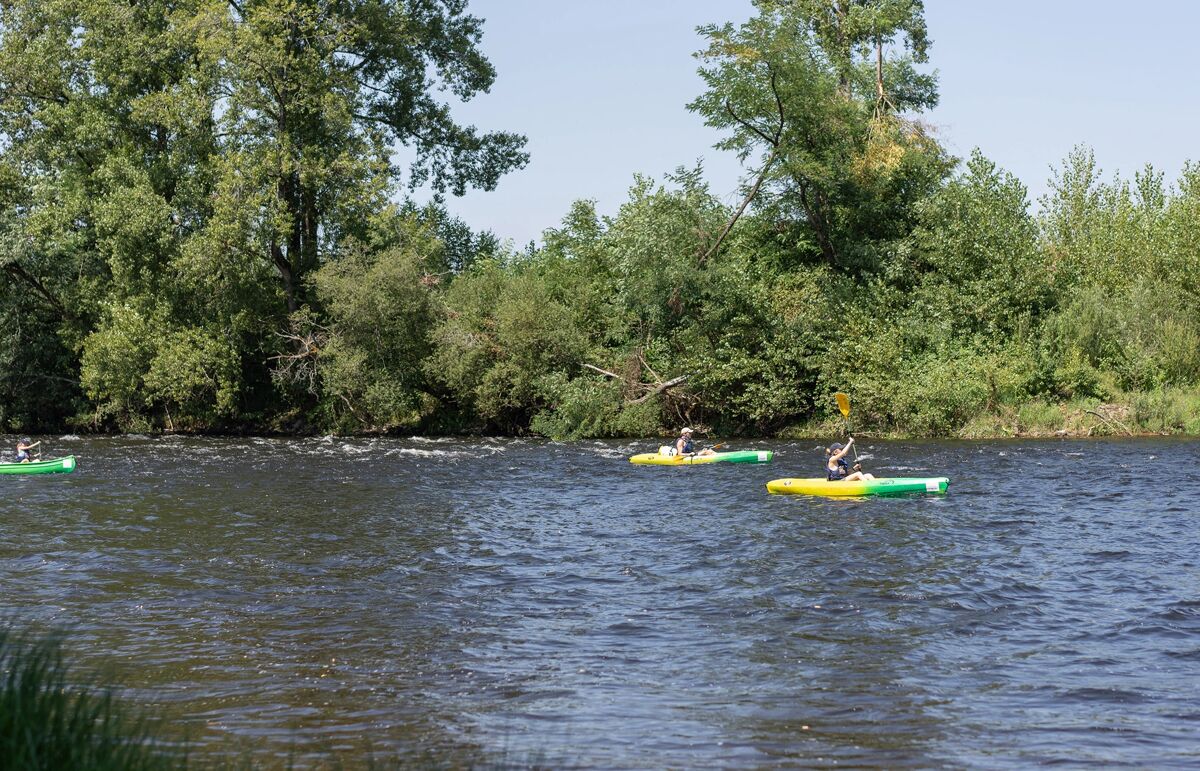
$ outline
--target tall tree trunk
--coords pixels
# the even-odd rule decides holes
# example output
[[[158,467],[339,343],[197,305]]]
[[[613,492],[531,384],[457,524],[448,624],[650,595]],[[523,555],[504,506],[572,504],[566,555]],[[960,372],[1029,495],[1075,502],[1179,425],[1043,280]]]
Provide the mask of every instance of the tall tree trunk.
[[[829,229],[825,211],[824,196],[817,191],[813,197],[809,196],[807,183],[800,181],[798,185],[802,206],[805,212],[806,218],[812,228],[823,257],[831,266],[836,266],[838,259],[838,253],[829,234]]]
[[[310,187],[305,187],[301,192],[301,205],[302,209],[300,213],[303,241],[302,255],[301,255],[304,272],[315,271],[319,266],[318,236],[319,224],[319,214],[316,203],[316,192]]]
[[[295,277],[291,265],[279,243],[273,240],[269,249],[272,261],[279,272],[285,295],[288,313],[293,313],[299,309],[299,304],[295,284]]]

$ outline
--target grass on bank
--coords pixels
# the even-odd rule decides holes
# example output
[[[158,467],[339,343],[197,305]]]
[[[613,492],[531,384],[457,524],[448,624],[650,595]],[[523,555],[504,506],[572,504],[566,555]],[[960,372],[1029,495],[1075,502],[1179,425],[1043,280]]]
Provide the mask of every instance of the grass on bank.
[[[111,689],[78,677],[68,663],[64,650],[65,635],[59,632],[39,636],[0,625],[0,769],[95,771],[152,771],[193,768],[220,769],[276,768],[316,767],[332,769],[361,768],[373,770],[466,767],[477,769],[542,769],[555,767],[536,754],[520,755],[501,750],[497,755],[482,751],[465,758],[446,758],[440,749],[419,750],[399,755],[372,747],[370,738],[365,736],[359,752],[346,754],[332,751],[318,761],[268,755],[269,760],[254,756],[250,747],[219,747],[215,756],[205,756],[160,719],[150,717],[143,707],[120,700]]]
[[[62,648],[62,636],[57,634],[37,638],[0,627],[0,755],[6,768],[33,769],[71,769],[75,771],[175,769],[187,767],[187,752],[180,746],[161,742],[145,716],[118,700],[110,689],[72,682]]]
[[[1200,435],[1200,392],[1190,389],[1162,389],[1148,392],[1120,394],[1110,400],[1082,399],[1055,404],[1040,400],[1033,400],[1016,405],[1003,405],[988,413],[975,416],[969,420],[957,434],[957,438],[976,439],[1003,437],[1109,437],[1165,435]]]
[[[1200,390],[1185,388],[1168,388],[1151,391],[1115,393],[1107,399],[1083,398],[1060,402],[1032,399],[1013,404],[999,404],[966,417],[960,427],[939,435],[945,438],[980,440],[1002,438],[1048,438],[1055,437],[1092,438],[1134,436],[1200,435]],[[779,433],[781,439],[826,441],[846,435],[846,422],[838,416],[820,418],[791,426]],[[913,432],[901,427],[883,428],[861,418],[851,425],[856,435],[885,439],[904,439],[925,436],[922,432]]]

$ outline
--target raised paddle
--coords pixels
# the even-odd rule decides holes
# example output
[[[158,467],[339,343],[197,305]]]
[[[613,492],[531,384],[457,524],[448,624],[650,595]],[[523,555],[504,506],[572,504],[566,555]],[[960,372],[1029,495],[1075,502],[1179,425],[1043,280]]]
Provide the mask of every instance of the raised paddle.
[[[846,420],[847,434],[851,435],[849,416],[851,407],[848,395],[842,392],[836,392],[835,396],[839,409]],[[858,461],[857,451],[855,447],[854,451],[855,461]],[[853,444],[850,445],[853,449]]]

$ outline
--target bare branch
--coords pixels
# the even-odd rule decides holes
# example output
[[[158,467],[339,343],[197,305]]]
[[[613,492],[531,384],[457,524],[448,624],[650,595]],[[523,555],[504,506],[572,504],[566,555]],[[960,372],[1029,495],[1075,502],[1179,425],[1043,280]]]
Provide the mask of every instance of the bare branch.
[[[587,363],[583,363],[582,366],[613,379],[623,379],[622,376],[607,370],[602,369],[593,365]]]
[[[691,376],[686,374],[659,384],[646,394],[634,400],[628,402],[629,405],[640,404],[665,391],[686,381]]]
[[[730,218],[714,243],[700,259],[698,263],[703,264],[716,253],[736,223],[744,213],[748,206],[757,195],[762,184],[765,180],[769,170],[774,163],[778,155],[778,147],[774,147],[766,163],[763,167],[751,189],[737,210]]]
[[[685,374],[653,385],[639,382],[631,384],[623,377],[615,373],[584,362],[582,366],[612,379],[625,382],[629,385],[647,391],[641,397],[625,402],[629,405],[640,404],[657,395],[688,380],[691,374]]]
[[[4,268],[9,274],[30,286],[38,296],[55,310],[64,320],[73,320],[77,318],[73,313],[68,310],[51,290],[46,286],[42,280],[30,273],[18,263],[8,263]]]
[[[734,226],[757,195],[771,168],[778,156],[785,124],[785,115],[782,100],[777,87],[776,72],[767,64],[770,75],[770,86],[775,99],[778,112],[778,123],[772,136],[768,136],[753,125],[737,116],[728,100],[725,104],[727,110],[732,117],[748,129],[764,139],[772,148],[769,156],[752,187],[738,208],[725,225],[715,242],[699,259],[699,263],[703,264],[716,253]]]

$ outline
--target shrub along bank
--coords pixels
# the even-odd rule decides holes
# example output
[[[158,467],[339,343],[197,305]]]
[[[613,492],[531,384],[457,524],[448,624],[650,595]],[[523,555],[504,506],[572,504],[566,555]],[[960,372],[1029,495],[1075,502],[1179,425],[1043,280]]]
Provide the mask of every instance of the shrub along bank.
[[[0,426],[8,430],[531,433],[561,438],[657,435],[687,422],[726,435],[824,434],[837,420],[833,391],[854,395],[857,429],[880,434],[934,436],[1196,432],[1200,381],[1200,169],[1189,164],[1172,185],[1150,167],[1128,179],[1106,179],[1085,147],[1067,155],[1035,215],[1025,187],[978,152],[953,159],[920,116],[939,99],[920,3],[863,2],[830,16],[819,3],[758,1],[750,21],[701,28],[703,91],[689,107],[746,166],[744,199],[728,205],[710,191],[701,168],[681,168],[661,181],[635,175],[628,198],[614,215],[580,199],[539,243],[517,249],[448,215],[444,207],[396,203],[404,183],[459,194],[472,187],[488,190],[527,161],[523,136],[456,125],[438,94],[467,98],[488,88],[496,74],[479,49],[481,23],[460,6],[438,10],[416,0],[386,2],[366,21],[360,8],[271,2],[245,16],[227,6],[94,3],[85,11],[21,0],[1,12],[0,107]],[[392,163],[392,143],[407,144],[415,159],[404,171]]]

